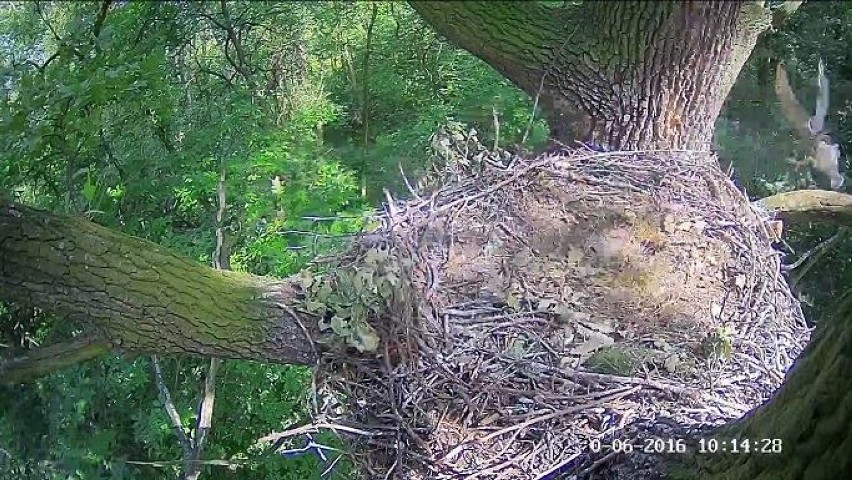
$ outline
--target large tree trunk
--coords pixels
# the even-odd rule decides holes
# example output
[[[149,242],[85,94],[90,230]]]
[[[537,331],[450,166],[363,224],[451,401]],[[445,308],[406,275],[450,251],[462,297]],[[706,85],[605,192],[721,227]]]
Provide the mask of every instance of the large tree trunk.
[[[292,284],[238,273],[214,270],[184,259],[153,243],[114,232],[87,221],[48,213],[0,200],[0,301],[21,302],[52,310],[69,319],[89,325],[116,349],[133,353],[188,354],[289,363],[313,363],[315,355],[304,335],[317,324],[309,318],[297,319],[286,306],[294,301],[296,290]]]
[[[765,480],[790,479],[823,480],[849,478],[852,473],[852,364],[852,295],[848,295],[839,311],[830,318],[824,319],[812,342],[794,367],[783,386],[770,402],[752,412],[742,420],[722,429],[712,436],[719,441],[720,451],[697,456],[685,469],[677,468],[681,477],[708,480]],[[737,439],[740,453],[722,454],[722,445],[730,452],[733,439]],[[750,453],[743,453],[742,440],[749,440]]]
[[[761,32],[770,24],[771,18],[759,2],[610,2],[586,1],[579,5],[557,6],[543,2],[411,2],[412,7],[436,30],[454,43],[484,60],[530,95],[539,98],[550,124],[552,136],[560,141],[577,140],[617,149],[709,149],[715,120],[729,91]]]

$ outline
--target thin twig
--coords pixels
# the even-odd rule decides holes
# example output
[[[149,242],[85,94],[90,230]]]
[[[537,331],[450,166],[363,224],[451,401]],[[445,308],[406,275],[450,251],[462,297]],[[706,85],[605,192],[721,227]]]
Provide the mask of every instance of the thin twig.
[[[409,192],[412,196],[414,198],[418,201],[422,201],[423,200],[411,184],[405,173],[401,162],[398,162],[398,168],[401,176]]]
[[[534,121],[536,112],[538,107],[541,94],[543,91],[544,84],[547,77],[556,66],[558,57],[562,54],[569,41],[571,40],[579,29],[577,26],[571,34],[567,36],[555,53],[552,60],[545,71],[542,74],[531,111],[527,127],[521,141],[523,146],[526,142]]]
[[[500,436],[513,431],[523,429],[535,424],[545,421],[575,413],[622,398],[638,391],[641,388],[637,386],[629,389],[620,391],[611,395],[599,398],[580,405],[574,406],[536,417],[521,423],[507,427],[491,433],[477,441],[483,443]]]
[[[578,478],[582,478],[599,468],[621,452],[613,451],[608,453],[601,458],[596,461],[590,466],[582,471],[578,474]]]
[[[841,227],[834,235],[822,242],[821,242],[805,253],[795,262],[789,265],[785,265],[781,268],[786,271],[795,270],[808,260],[813,255],[815,255],[813,264],[826,253],[833,244],[840,240],[848,231],[848,227]],[[811,268],[807,267],[801,275],[796,276],[800,279]]]
[[[152,354],[151,359],[154,372],[155,381],[161,401],[175,433],[187,459],[192,451],[192,443],[183,428],[182,422],[173,401],[169,390],[164,381],[158,357]]]
[[[500,124],[496,108],[492,104],[492,110],[493,122],[495,131],[495,135],[493,147],[493,151],[497,151],[499,146]]]
[[[250,460],[228,459],[214,459],[212,460],[200,460],[188,462],[193,464],[202,465],[232,467],[241,467],[247,464]],[[125,460],[124,463],[132,465],[150,466],[156,468],[163,468],[181,465],[187,463],[183,460],[167,461],[147,461]]]
[[[327,429],[337,433],[341,432],[368,437],[376,435],[376,433],[340,424],[323,422],[314,424],[310,424],[279,432],[267,435],[258,439],[255,443],[273,443],[280,439],[291,437],[308,433],[316,433],[323,429]]]
[[[277,306],[289,314],[293,319],[299,325],[311,347],[314,358],[319,362],[319,352],[314,341],[307,328],[301,320],[299,316],[288,305],[281,303],[276,303]]]

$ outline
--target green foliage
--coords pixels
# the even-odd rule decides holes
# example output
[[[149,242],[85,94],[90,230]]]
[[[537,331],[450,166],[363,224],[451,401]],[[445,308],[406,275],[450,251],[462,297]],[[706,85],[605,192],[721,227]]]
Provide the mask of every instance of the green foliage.
[[[181,452],[157,396],[148,359],[127,360],[115,356],[104,361],[78,366],[40,380],[36,388],[6,387],[1,397],[4,416],[0,422],[0,438],[12,440],[4,442],[4,447],[18,464],[39,462],[44,475],[36,478],[167,478],[175,476],[175,469],[163,469],[127,464],[125,460],[138,461],[179,459]],[[318,467],[312,458],[286,459],[263,452],[246,452],[261,434],[283,429],[301,420],[305,406],[310,372],[303,368],[256,364],[239,361],[224,362],[220,371],[212,431],[206,451],[208,458],[240,459],[246,462],[228,478],[312,478]],[[201,361],[184,359],[163,362],[164,374],[181,415],[189,426],[195,417],[195,395],[204,370]]]
[[[406,174],[415,177],[424,172],[429,160],[429,137],[441,125],[450,120],[457,120],[477,129],[483,141],[489,144],[495,139],[495,112],[500,131],[499,145],[519,144],[526,134],[527,146],[532,148],[544,142],[547,130],[542,121],[532,118],[532,101],[482,61],[448,45],[419,21],[413,11],[398,4],[380,4],[372,33],[372,42],[366,39],[371,17],[371,3],[342,6],[340,24],[333,34],[339,54],[333,58],[328,84],[329,97],[345,109],[338,121],[329,124],[328,135],[337,151],[366,181],[366,191],[370,199],[379,201],[383,186],[400,193],[405,192],[399,170],[400,164]]]
[[[354,347],[360,352],[375,352],[379,343],[379,336],[368,320],[386,314],[396,302],[402,302],[408,293],[402,280],[409,276],[414,262],[408,258],[397,258],[385,249],[371,248],[366,251],[357,266],[342,267],[322,275],[315,275],[305,269],[300,273],[300,284],[306,295],[303,308],[321,318],[319,325],[322,334],[320,341],[327,344]]]
[[[311,85],[302,86],[289,102],[286,115],[270,114],[274,109],[242,84],[229,86],[214,74],[202,75],[193,65],[224,69],[223,52],[209,51],[197,12],[171,4],[131,3],[112,10],[94,43],[88,35],[98,3],[44,5],[44,22],[31,5],[17,5],[3,12],[1,25],[16,55],[4,55],[2,75],[13,88],[0,105],[0,143],[0,188],[34,204],[84,214],[100,223],[165,244],[201,261],[209,261],[213,238],[216,188],[221,168],[225,168],[229,207],[225,224],[234,241],[234,267],[257,273],[285,275],[298,271],[311,254],[286,249],[310,244],[310,238],[287,239],[280,230],[313,230],[334,234],[359,228],[358,218],[324,223],[318,229],[301,215],[361,214],[366,208],[359,198],[353,175],[323,148],[318,126],[335,118],[339,110]],[[32,386],[4,390],[0,433],[11,478],[172,478],[176,469],[127,464],[124,460],[155,461],[180,459],[181,452],[161,407],[145,358],[131,361],[117,358],[80,366],[51,376]],[[204,475],[255,478],[312,478],[322,470],[313,458],[290,459],[248,450],[257,437],[303,420],[309,373],[303,368],[226,362],[220,371],[213,432],[206,450],[205,458],[243,458],[247,463],[233,474],[213,466]],[[63,336],[37,315],[9,305],[0,316],[5,342],[26,347]],[[203,370],[198,360],[163,362],[175,401],[188,426],[193,422],[195,398]],[[273,193],[269,184],[277,175],[286,180],[282,189]],[[193,52],[182,58],[176,51]],[[48,21],[59,38],[46,28]]]
[[[313,247],[315,237],[301,232],[332,236],[359,231],[368,208],[358,195],[356,177],[319,146],[317,140],[310,138],[310,132],[295,128],[285,131],[269,141],[267,146],[243,161],[237,163],[230,178],[239,185],[230,203],[243,211],[240,223],[246,226],[239,234],[241,240],[232,257],[234,267],[259,274],[283,276],[299,270],[304,264],[318,253]],[[326,250],[342,243],[338,238],[336,242],[322,242]],[[307,216],[330,218],[332,220],[317,222]]]

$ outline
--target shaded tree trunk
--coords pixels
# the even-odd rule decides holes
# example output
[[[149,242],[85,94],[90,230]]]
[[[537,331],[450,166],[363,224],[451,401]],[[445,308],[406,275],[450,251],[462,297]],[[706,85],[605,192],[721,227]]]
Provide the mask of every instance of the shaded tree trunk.
[[[725,454],[717,452],[694,458],[673,470],[676,478],[699,478],[703,480],[767,480],[790,479],[821,480],[849,478],[852,473],[852,364],[852,292],[848,293],[838,313],[831,318],[824,319],[811,343],[789,374],[784,385],[767,404],[754,410],[742,420],[722,429],[713,436],[730,451],[731,439],[750,440],[751,453]],[[777,448],[777,453],[772,453],[773,447]]]
[[[187,354],[286,363],[313,363],[314,353],[304,334],[315,329],[315,321],[307,318],[297,320],[286,306],[294,301],[297,287],[289,283],[232,272],[214,270],[182,258],[156,244],[112,231],[84,220],[51,214],[0,200],[0,301],[20,302],[50,309],[70,319],[90,325],[116,349],[133,353]]]
[[[481,58],[534,98],[538,96],[550,124],[552,137],[564,142],[578,140],[617,149],[709,149],[713,126],[728,93],[761,32],[769,26],[772,18],[759,2],[588,2],[577,5],[556,6],[542,2],[411,2],[412,7],[437,31],[459,46]]]

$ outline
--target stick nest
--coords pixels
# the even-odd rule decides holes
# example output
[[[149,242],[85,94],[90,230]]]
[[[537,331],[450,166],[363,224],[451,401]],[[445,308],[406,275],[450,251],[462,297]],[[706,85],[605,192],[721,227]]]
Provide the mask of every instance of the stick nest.
[[[371,250],[398,261],[405,273],[383,313],[368,320],[380,340],[375,353],[361,354],[350,349],[329,349],[320,361],[318,422],[343,424],[359,430],[350,445],[367,478],[446,479],[512,479],[577,478],[601,467],[613,457],[589,450],[591,440],[645,442],[736,419],[771,395],[807,341],[809,332],[799,306],[780,273],[780,260],[765,214],[753,208],[707,153],[598,152],[585,149],[552,151],[533,158],[483,148],[472,135],[445,132],[433,142],[443,156],[445,166],[405,202],[388,199],[380,227],[335,261],[340,269],[360,265]]]

